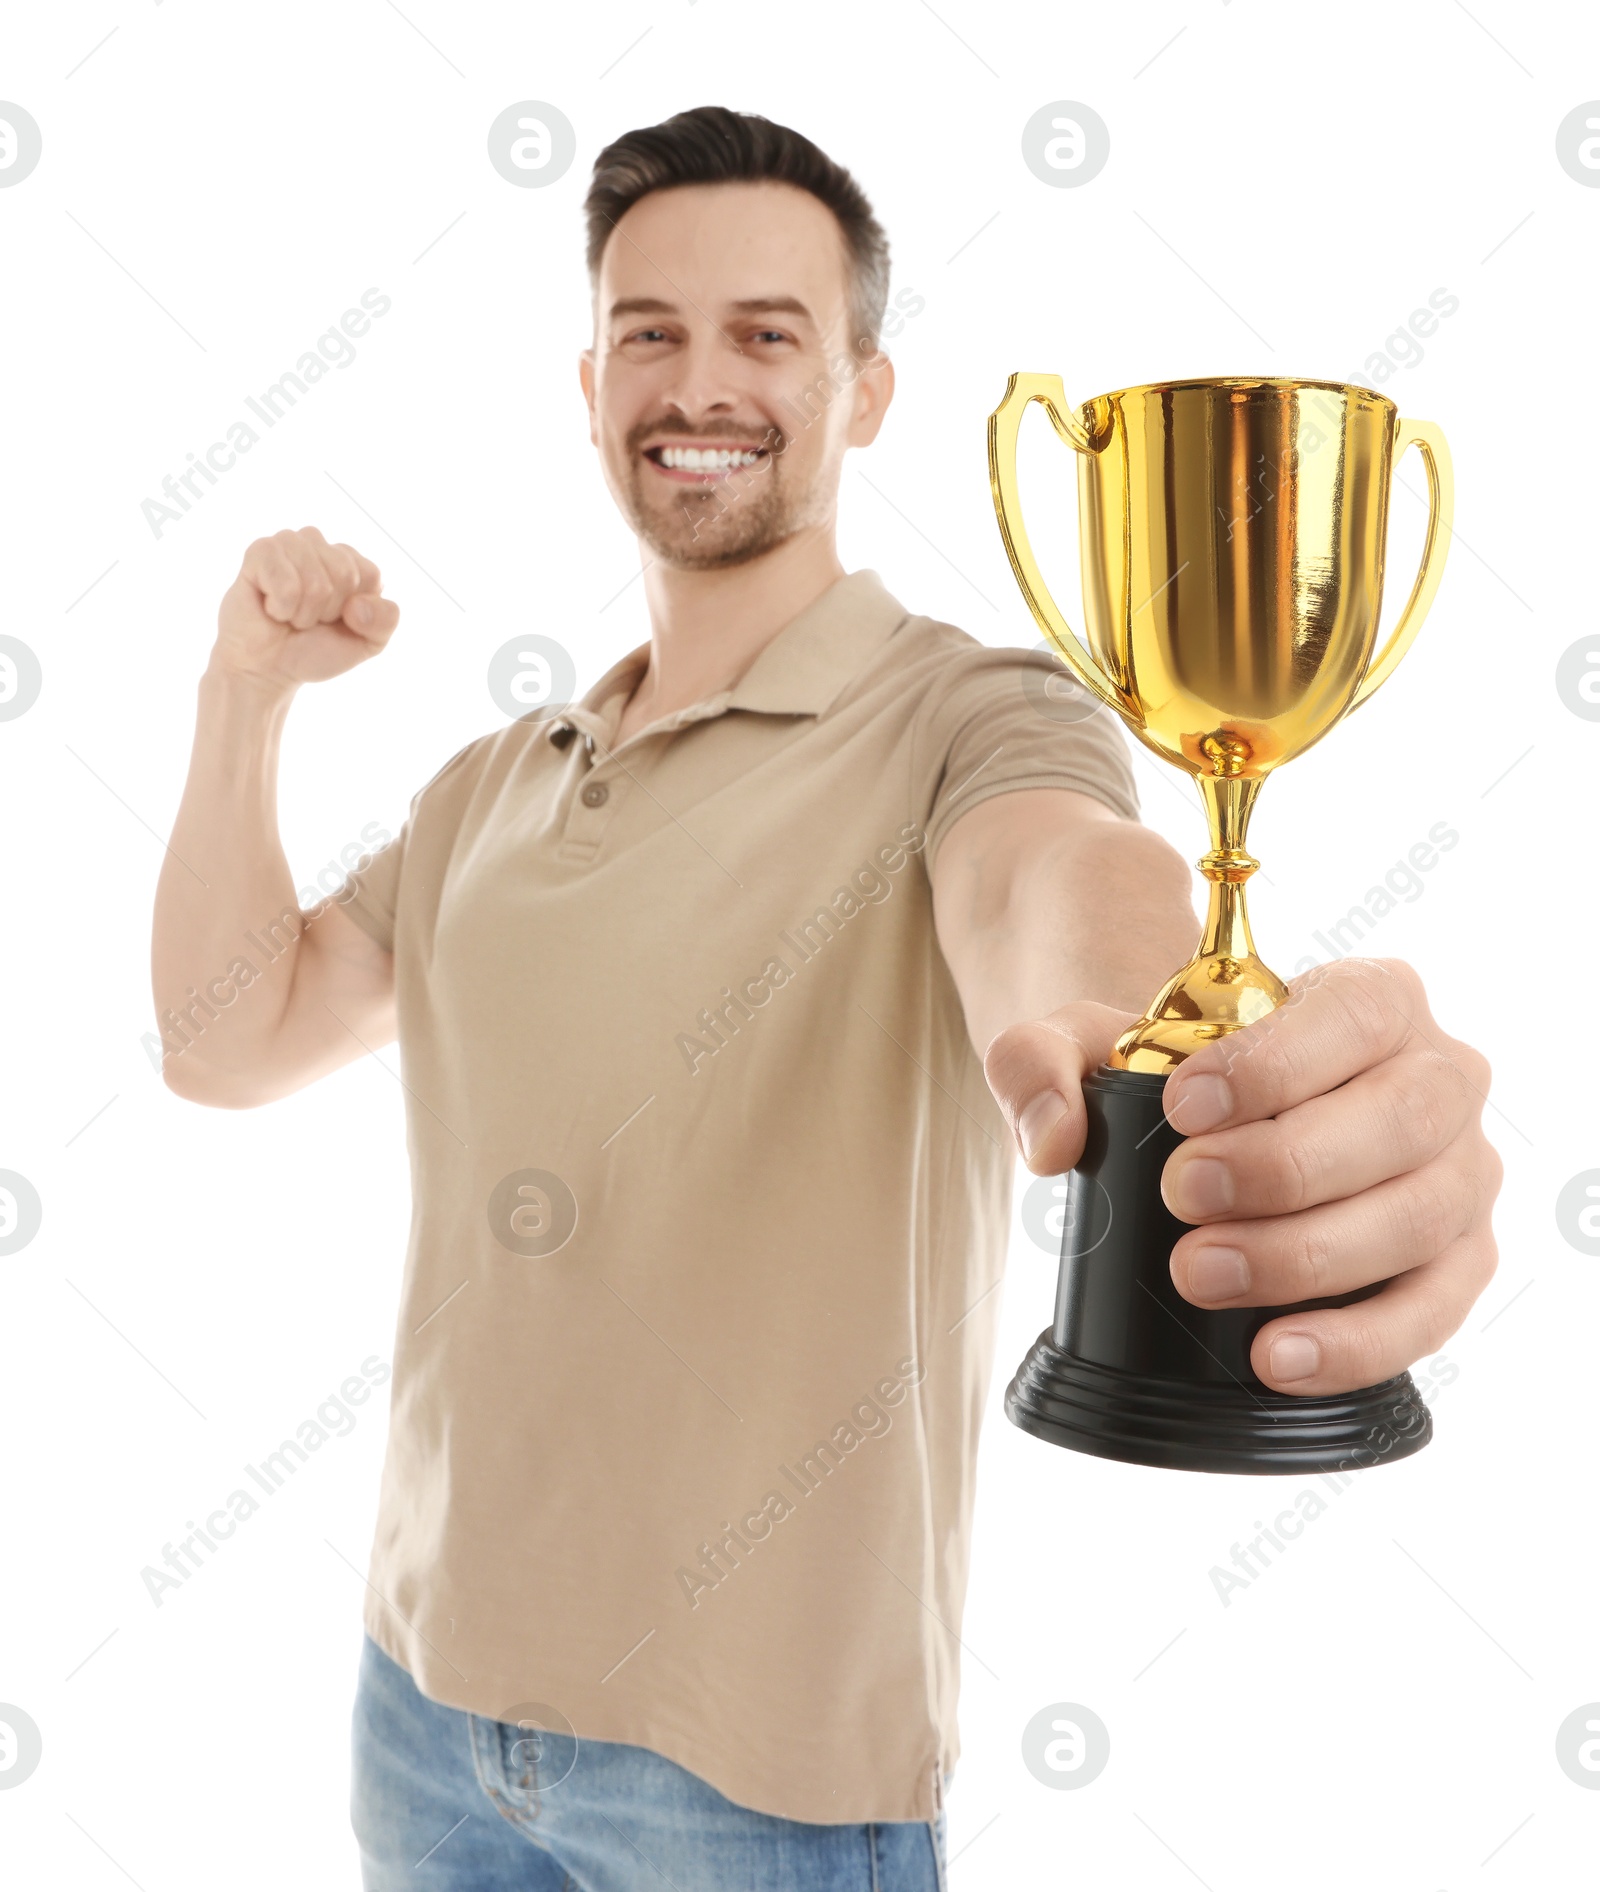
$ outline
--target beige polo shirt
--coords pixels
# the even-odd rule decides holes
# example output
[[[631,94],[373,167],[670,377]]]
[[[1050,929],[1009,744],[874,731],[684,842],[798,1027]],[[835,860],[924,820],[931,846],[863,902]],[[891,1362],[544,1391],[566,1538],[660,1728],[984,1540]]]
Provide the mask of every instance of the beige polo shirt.
[[[951,625],[908,613],[868,569],[844,577],[773,639],[734,688],[649,725],[612,752],[611,736],[649,647],[630,653],[567,711],[539,711],[468,744],[418,793],[402,831],[359,872],[346,911],[394,955],[413,1200],[366,1628],[432,1699],[503,1720],[531,1702],[550,1725],[662,1752],[743,1805],[808,1822],[931,1819],[958,1749],[955,1710],[975,1461],[1009,1221],[1015,1145],[986,1085],[933,924],[929,869],[951,822],[992,794],[1052,784],[1089,793],[1137,819],[1128,737],[1103,708],[1073,718],[1045,690],[1059,668],[1043,654],[985,647]]]

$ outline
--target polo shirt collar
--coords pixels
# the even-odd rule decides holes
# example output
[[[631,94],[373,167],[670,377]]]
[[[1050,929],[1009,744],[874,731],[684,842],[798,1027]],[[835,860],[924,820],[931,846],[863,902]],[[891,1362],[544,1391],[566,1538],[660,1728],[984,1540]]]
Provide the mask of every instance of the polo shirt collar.
[[[862,568],[839,579],[770,639],[735,686],[659,720],[651,729],[668,729],[734,709],[776,714],[822,715],[910,614],[887,590],[875,570]],[[546,728],[549,739],[564,747],[573,727],[609,745],[624,703],[649,659],[648,642],[619,659],[576,703],[556,714]]]
[[[908,615],[904,607],[886,590],[875,570],[861,569],[838,580],[786,626],[763,648],[747,671],[727,695],[727,707],[773,713],[822,714]]]

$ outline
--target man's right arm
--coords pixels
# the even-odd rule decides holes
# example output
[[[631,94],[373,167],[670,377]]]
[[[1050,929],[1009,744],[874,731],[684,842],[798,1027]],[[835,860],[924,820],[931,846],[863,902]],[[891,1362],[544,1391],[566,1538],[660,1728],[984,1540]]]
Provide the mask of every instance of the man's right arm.
[[[277,829],[276,780],[282,730],[299,685],[336,675],[383,648],[398,619],[398,607],[382,597],[379,570],[347,545],[330,545],[313,527],[253,542],[219,612],[218,638],[200,685],[189,775],[157,887],[152,944],[152,983],[168,1088],[193,1101],[237,1109],[262,1104],[292,1092],[395,1037],[393,960],[332,900],[303,914]]]

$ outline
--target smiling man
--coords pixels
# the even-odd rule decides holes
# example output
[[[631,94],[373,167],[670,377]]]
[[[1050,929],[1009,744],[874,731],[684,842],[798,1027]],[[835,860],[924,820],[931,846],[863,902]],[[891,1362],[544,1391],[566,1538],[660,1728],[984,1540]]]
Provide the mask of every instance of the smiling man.
[[[405,1066],[414,1203],[354,1726],[354,1819],[368,1888],[919,1892],[943,1886],[944,1789],[956,1756],[956,1691],[978,1431],[988,1389],[1016,1147],[1037,1175],[1070,1169],[1083,1147],[1082,1078],[1195,942],[1189,868],[1139,821],[1125,735],[1104,712],[1061,715],[1049,661],[905,609],[870,570],[844,571],[834,545],[840,468],[878,435],[895,385],[882,341],[888,246],[858,186],[807,139],[762,119],[706,107],[629,134],[600,153],[587,202],[596,330],[579,368],[601,470],[640,547],[651,635],[571,706],[550,706],[468,743],[416,794],[404,829],[319,910],[299,914],[273,811],[278,740],[295,690],[380,652],[399,619],[372,563],[307,527],[250,545],[201,683],[194,760],[156,902],[155,1002],[192,1022],[166,1079],[184,1097],[233,1108],[269,1102],[399,1036]],[[1439,1028],[1409,967],[1341,962],[1251,1031],[1252,1057],[1202,1051],[1168,1081],[1167,1113],[1190,1137],[1167,1163],[1165,1193],[1192,1230],[1173,1250],[1176,1284],[1203,1306],[1288,1303],[1394,1277],[1373,1299],[1269,1322],[1253,1363],[1278,1391],[1322,1393],[1380,1380],[1445,1340],[1492,1272],[1497,1158],[1480,1130],[1485,1060]],[[214,1016],[192,995],[270,912],[296,943]]]

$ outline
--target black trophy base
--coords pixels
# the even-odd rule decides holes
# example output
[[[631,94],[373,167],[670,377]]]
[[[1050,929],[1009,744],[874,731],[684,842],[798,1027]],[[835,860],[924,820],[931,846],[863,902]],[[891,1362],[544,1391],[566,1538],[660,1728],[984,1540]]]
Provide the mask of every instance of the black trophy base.
[[[1081,1452],[1122,1461],[1189,1471],[1271,1474],[1358,1470],[1416,1453],[1431,1437],[1431,1418],[1408,1373],[1344,1396],[1301,1398],[1261,1389],[1158,1380],[1073,1358],[1056,1348],[1048,1330],[1034,1344],[1008,1389],[1004,1408],[1012,1422],[1035,1437]]]
[[[1005,1411],[1016,1426],[1053,1444],[1111,1459],[1181,1470],[1257,1474],[1353,1471],[1411,1456],[1432,1438],[1431,1416],[1408,1373],[1344,1395],[1303,1397],[1268,1389],[1250,1367],[1250,1346],[1261,1326],[1287,1312],[1352,1304],[1377,1288],[1282,1307],[1206,1311],[1184,1300],[1170,1280],[1170,1251],[1189,1226],[1169,1213],[1158,1185],[1166,1159],[1182,1140],[1160,1106],[1165,1077],[1101,1067],[1083,1080],[1088,1123],[1083,1159],[1069,1177],[1055,1323],[1034,1345],[1007,1389]]]

